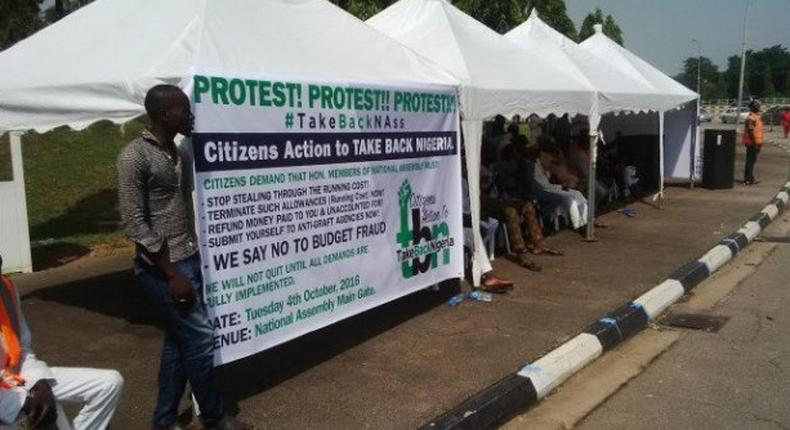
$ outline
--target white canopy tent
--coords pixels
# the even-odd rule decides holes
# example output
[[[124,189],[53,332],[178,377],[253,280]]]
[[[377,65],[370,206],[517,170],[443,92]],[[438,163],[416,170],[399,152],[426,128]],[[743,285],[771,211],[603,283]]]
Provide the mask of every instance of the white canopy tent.
[[[660,177],[658,198],[659,204],[663,206],[664,177],[665,173],[664,162],[664,119],[665,111],[678,107],[683,104],[699,98],[698,94],[690,90],[604,35],[602,31],[602,26],[599,24],[594,26],[596,34],[581,43],[581,47],[595,56],[600,61],[634,78],[643,80],[649,83],[662,98],[666,100],[666,103],[653,109],[658,110],[658,122]]]
[[[34,130],[42,132],[64,124],[79,130],[96,121],[106,119],[120,124],[144,113],[142,102],[148,88],[163,82],[186,86],[196,70],[214,73],[294,75],[333,80],[457,84],[454,79],[431,62],[376,31],[326,0],[166,0],[158,1],[98,0],[0,53],[0,69],[16,72],[0,74],[0,130]]]
[[[400,0],[367,21],[372,26],[438,63],[456,76],[461,83],[460,94],[462,122],[466,148],[466,160],[473,226],[480,221],[480,197],[479,176],[481,141],[484,121],[499,114],[509,117],[519,114],[536,114],[540,116],[551,114],[587,115],[589,119],[591,131],[597,129],[599,118],[595,91],[587,79],[577,70],[565,69],[538,55],[522,49],[456,8],[446,0]],[[473,280],[479,283],[483,244],[479,229],[472,229],[474,235]]]
[[[598,94],[598,110],[601,115],[608,113],[663,111],[674,108],[688,100],[685,95],[679,96],[656,87],[643,75],[626,71],[610,63],[602,61],[595,55],[551,27],[539,18],[537,13],[534,9],[527,20],[506,34],[505,38],[527,50],[549,60],[554,64],[566,70],[574,70],[587,78]],[[595,162],[597,155],[597,145],[590,145],[591,162],[588,195],[594,196],[595,188]],[[589,222],[587,228],[587,239],[594,239],[594,223]],[[590,197],[590,220],[594,220],[595,206],[595,198]]]
[[[143,100],[147,89],[159,83],[172,83],[188,90],[194,72],[258,76],[262,74],[342,81],[457,85],[457,80],[436,65],[325,0],[162,0],[158,1],[98,0],[0,53],[0,69],[12,72],[0,74],[0,133],[10,130],[14,147],[19,147],[20,131],[32,129],[42,132],[63,125],[79,130],[99,120],[123,123],[144,113]],[[28,226],[24,225],[2,231],[14,231],[19,237],[0,237],[0,254],[11,255],[10,249],[26,245],[29,261]],[[22,202],[3,201],[2,211],[25,204],[22,193]]]
[[[609,62],[602,61],[591,50],[585,49],[541,20],[534,9],[527,20],[507,33],[504,37],[525,49],[538,54],[564,69],[571,69],[586,77],[598,92],[599,113],[622,112],[645,112],[671,109],[687,101],[687,91],[679,95],[665,89],[656,87],[652,80],[641,74],[631,73]]]

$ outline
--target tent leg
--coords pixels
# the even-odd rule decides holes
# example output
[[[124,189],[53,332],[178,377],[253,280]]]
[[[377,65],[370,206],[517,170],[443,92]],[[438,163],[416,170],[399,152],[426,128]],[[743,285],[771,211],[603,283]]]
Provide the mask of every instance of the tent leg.
[[[588,216],[585,240],[589,242],[595,241],[595,225],[596,203],[597,199],[596,192],[596,186],[597,152],[597,134],[590,133],[589,140],[589,155],[588,178]]]
[[[695,125],[694,128],[692,138],[690,160],[690,170],[689,174],[690,184],[690,189],[694,189],[695,185],[696,161],[696,149],[698,145],[700,134],[700,119],[701,103],[701,97],[698,97],[696,105],[696,116],[693,124]]]
[[[466,154],[467,179],[471,206],[472,226],[479,226],[481,217],[480,208],[480,157],[482,142],[482,121],[472,121],[464,120],[462,129]],[[480,286],[482,273],[482,269],[484,262],[488,259],[482,239],[479,228],[472,228],[473,239],[474,247],[472,261],[472,282],[475,287]]]
[[[659,209],[664,209],[664,143],[664,113],[662,110],[659,114],[659,167],[660,173],[659,177],[660,179],[658,197],[658,203]]]
[[[17,264],[16,268],[22,272],[29,273],[33,271],[30,241],[29,229],[23,165],[22,142],[22,131],[10,131],[9,138],[12,166],[15,199],[16,204],[11,204],[16,211],[15,217],[18,222],[19,231],[15,232],[15,236],[11,242],[17,249]]]

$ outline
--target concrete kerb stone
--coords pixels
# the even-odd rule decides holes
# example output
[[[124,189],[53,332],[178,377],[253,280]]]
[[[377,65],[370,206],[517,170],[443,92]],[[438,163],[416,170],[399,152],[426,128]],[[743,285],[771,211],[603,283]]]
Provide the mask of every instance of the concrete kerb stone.
[[[512,416],[534,405],[568,378],[612,348],[645,327],[661,313],[730,260],[752,242],[784,209],[790,199],[790,181],[787,181],[773,200],[735,232],[723,238],[720,242],[699,258],[679,268],[666,280],[634,300],[600,318],[576,336],[537,360],[466,400],[451,410],[420,428],[424,429],[471,429],[492,428]]]
[[[421,427],[420,430],[443,429],[472,429],[491,428],[506,421],[514,411],[522,410],[537,402],[537,393],[531,380],[515,373],[509,375],[482,391],[469,398],[451,410]]]

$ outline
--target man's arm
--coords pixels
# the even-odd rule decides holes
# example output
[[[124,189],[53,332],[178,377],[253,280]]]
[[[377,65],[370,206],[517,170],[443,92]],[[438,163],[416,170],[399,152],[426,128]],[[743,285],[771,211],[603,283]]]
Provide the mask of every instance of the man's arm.
[[[747,117],[747,118],[744,125],[745,129],[745,131],[748,135],[750,139],[751,142],[756,145],[756,140],[754,134],[755,121],[751,114]]]
[[[543,167],[540,163],[540,160],[536,160],[535,165],[533,171],[533,181],[542,189],[546,191],[558,191],[562,190],[562,186],[557,184],[552,184],[547,176]]]
[[[37,424],[44,426],[53,424],[57,417],[56,401],[51,388],[56,382],[53,374],[45,362],[38,359],[33,352],[31,345],[32,336],[21,308],[18,291],[15,290],[14,294],[17,299],[16,304],[19,323],[19,339],[21,348],[20,369],[19,375],[25,380],[25,389],[18,387],[3,390],[0,409],[2,409],[2,421],[5,422],[6,412],[13,422],[20,413],[24,412],[35,428]]]
[[[138,245],[138,249],[157,267],[161,270],[167,280],[173,297],[182,303],[188,303],[192,298],[192,289],[191,282],[177,270],[175,266],[170,260],[166,239],[161,233],[154,230],[149,225],[145,215],[146,203],[146,178],[148,173],[143,160],[128,148],[120,155],[117,163],[120,211],[124,230],[128,237]]]
[[[125,232],[129,238],[149,253],[159,253],[165,243],[164,236],[151,228],[146,219],[146,181],[147,169],[143,160],[127,147],[120,155],[117,163],[120,213],[123,227]]]

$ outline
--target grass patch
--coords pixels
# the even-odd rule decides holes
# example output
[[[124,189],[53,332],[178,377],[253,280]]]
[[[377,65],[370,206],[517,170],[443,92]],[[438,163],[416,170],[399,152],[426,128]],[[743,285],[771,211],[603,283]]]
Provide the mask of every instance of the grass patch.
[[[62,127],[43,134],[32,132],[23,135],[23,152],[29,223],[32,242],[53,238],[56,243],[69,243],[90,248],[99,245],[123,247],[128,245],[119,229],[120,216],[118,210],[116,159],[125,144],[139,136],[145,124],[139,118],[120,127],[107,121],[99,122],[79,132]]]
[[[9,136],[7,133],[0,136],[0,182],[13,180],[13,172],[10,148],[10,141]]]

